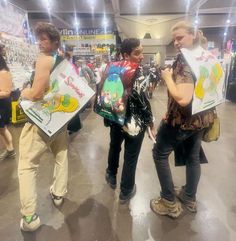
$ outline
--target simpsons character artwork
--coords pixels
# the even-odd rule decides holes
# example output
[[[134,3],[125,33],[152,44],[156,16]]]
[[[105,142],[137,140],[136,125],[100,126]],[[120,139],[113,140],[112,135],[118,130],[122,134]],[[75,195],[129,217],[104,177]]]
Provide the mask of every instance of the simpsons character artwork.
[[[210,52],[206,50],[199,46],[195,49],[191,50],[181,49],[181,51],[192,70],[196,78],[192,107],[192,114],[194,114],[211,108],[223,102],[224,98],[223,97],[224,79],[225,77],[223,69],[218,59]]]
[[[94,92],[76,73],[72,65],[66,60],[62,61],[50,76],[50,87],[43,100],[35,102],[27,101],[26,100],[21,102],[21,105],[26,115],[39,127],[48,135],[51,136],[61,129],[88,101],[94,94]]]
[[[132,79],[134,75],[137,68],[137,63],[132,63],[128,61],[120,61],[118,62],[114,62],[107,66],[100,88],[99,88],[95,106],[95,112],[103,117],[122,125],[124,124],[124,120],[126,112],[126,106],[128,95],[130,94],[132,87]]]

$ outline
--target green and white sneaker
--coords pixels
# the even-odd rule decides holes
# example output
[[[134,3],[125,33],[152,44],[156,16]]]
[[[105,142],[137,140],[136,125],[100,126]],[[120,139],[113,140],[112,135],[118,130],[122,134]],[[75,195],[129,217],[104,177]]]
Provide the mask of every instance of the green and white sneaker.
[[[21,230],[28,232],[32,232],[36,230],[40,227],[40,220],[39,216],[35,213],[35,214],[27,216],[23,216],[20,222],[20,226]]]

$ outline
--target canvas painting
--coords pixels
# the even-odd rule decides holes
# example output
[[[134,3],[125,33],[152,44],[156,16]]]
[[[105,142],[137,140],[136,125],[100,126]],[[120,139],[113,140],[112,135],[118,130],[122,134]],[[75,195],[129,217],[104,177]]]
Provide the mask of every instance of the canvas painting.
[[[196,78],[196,80],[193,98],[192,107],[192,114],[195,114],[211,108],[216,106],[224,101],[223,92],[225,76],[223,69],[220,62],[211,52],[206,50],[199,46],[192,50],[184,49],[180,49],[192,70]]]
[[[94,95],[94,91],[88,86],[82,78],[78,76],[70,62],[64,59],[55,69],[50,76],[50,88],[42,101],[32,102],[33,101],[24,100],[21,102],[21,106],[28,117],[42,130],[49,136],[53,135],[66,125],[69,121],[90,99]]]

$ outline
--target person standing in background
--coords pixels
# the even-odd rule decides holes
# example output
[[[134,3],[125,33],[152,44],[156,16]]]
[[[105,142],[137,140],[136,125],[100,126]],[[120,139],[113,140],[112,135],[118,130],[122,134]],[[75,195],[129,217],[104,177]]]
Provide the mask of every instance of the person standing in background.
[[[101,80],[101,79],[106,67],[106,64],[103,59],[101,55],[100,57],[99,55],[95,57],[95,66],[94,71],[95,75],[96,87],[96,92],[98,91],[98,87]]]
[[[0,45],[0,136],[2,140],[4,146],[4,150],[0,155],[0,161],[9,158],[13,157],[17,154],[16,153],[13,147],[12,136],[7,127],[7,126],[10,122],[11,114],[11,98],[10,96],[12,88],[12,78],[8,67],[4,58],[5,54],[5,50],[3,45]]]

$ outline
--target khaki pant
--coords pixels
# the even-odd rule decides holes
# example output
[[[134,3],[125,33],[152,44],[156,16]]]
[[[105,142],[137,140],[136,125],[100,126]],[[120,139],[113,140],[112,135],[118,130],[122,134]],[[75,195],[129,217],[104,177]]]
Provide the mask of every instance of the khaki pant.
[[[30,123],[26,123],[22,131],[19,142],[19,160],[18,171],[19,183],[21,206],[22,206],[21,211],[22,215],[26,216],[35,214],[37,202],[36,184],[36,180],[37,172],[39,164],[39,159],[49,146],[55,157],[55,163],[52,188],[53,192],[56,196],[63,196],[67,193],[68,170],[68,162],[67,153],[68,145],[66,129],[55,135],[55,137],[50,138],[45,134],[35,125]]]

